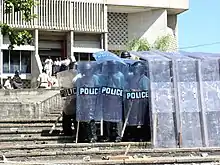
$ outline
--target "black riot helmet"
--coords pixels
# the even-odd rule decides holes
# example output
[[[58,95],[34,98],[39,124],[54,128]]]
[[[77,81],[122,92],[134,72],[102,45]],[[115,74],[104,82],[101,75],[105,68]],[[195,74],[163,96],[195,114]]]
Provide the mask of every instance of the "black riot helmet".
[[[147,69],[145,64],[141,61],[139,61],[135,62],[135,63],[131,65],[132,71],[135,73],[144,74],[146,70]]]
[[[16,70],[15,73],[16,76],[19,76],[20,74],[19,70]]]
[[[84,62],[86,63],[82,63],[80,67],[80,71],[84,74],[88,76],[89,75],[91,74],[93,70],[92,63],[90,62]]]
[[[109,74],[114,73],[117,71],[117,62],[113,60],[111,61],[107,61],[103,63],[103,65],[102,70],[106,73],[111,73]]]
[[[130,58],[131,56],[129,52],[127,51],[123,51],[121,54],[121,58]]]

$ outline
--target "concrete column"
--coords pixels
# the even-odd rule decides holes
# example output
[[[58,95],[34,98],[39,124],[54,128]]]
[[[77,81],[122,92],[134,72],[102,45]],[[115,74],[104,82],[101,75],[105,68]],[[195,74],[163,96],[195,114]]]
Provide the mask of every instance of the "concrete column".
[[[3,54],[2,50],[3,40],[3,36],[0,31],[0,81],[2,85],[3,83],[2,75],[3,73]]]
[[[2,44],[1,40],[2,42],[2,35],[0,35],[0,81],[3,86],[3,81],[2,77],[3,71],[3,53],[1,48]],[[0,28],[0,30],[1,30],[1,29]]]
[[[108,49],[108,33],[104,33],[104,50],[107,51]]]
[[[70,46],[71,44],[70,49],[70,57],[73,57],[74,55],[74,32],[72,31],[70,31]]]
[[[38,48],[39,38],[38,29],[35,29],[34,32],[33,38],[34,36],[34,42],[35,50],[32,54],[31,63],[32,64],[31,67],[31,72],[32,78],[31,85],[32,87],[36,87],[37,78],[42,71],[43,68],[42,65],[39,54]]]
[[[100,41],[101,46],[99,47],[102,49],[104,49],[104,34],[101,34]]]
[[[105,5],[104,8],[104,26],[105,32],[103,37],[104,39],[104,43],[103,41],[104,45],[103,43],[104,49],[106,52],[108,49],[108,29],[107,24],[108,26],[107,15],[108,17],[107,12],[107,5]]]
[[[38,29],[35,29],[34,35],[34,39],[35,51],[35,56],[38,55],[39,55],[38,47],[40,46],[38,46],[39,42],[39,38]]]
[[[71,30],[67,35],[67,57],[71,58],[71,60],[74,55],[74,32]]]
[[[173,37],[172,45],[172,49],[177,50],[178,50],[178,26],[177,15],[168,15],[167,20],[167,26],[172,29],[172,34],[174,38]]]
[[[3,71],[3,55],[1,47],[2,47],[3,41],[3,37],[0,31],[0,81],[2,85],[3,83],[2,75]],[[3,18],[3,2],[4,1],[0,0],[0,22],[2,22]],[[0,30],[1,32],[1,28]]]
[[[177,51],[179,48],[179,43],[178,45],[179,41],[178,30],[178,20],[176,24],[175,36],[177,44]]]

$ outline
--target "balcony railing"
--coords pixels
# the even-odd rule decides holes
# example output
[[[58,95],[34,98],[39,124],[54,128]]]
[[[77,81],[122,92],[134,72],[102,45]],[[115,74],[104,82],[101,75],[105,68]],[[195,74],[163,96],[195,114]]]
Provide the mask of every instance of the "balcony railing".
[[[41,29],[62,30],[72,30],[76,31],[95,32],[102,32],[106,31],[105,24],[106,19],[105,18],[107,12],[105,9],[105,5],[104,0],[89,1],[69,0],[39,0],[39,5],[33,8],[33,14],[37,14],[38,17],[30,22],[25,22],[22,16],[22,12],[18,12],[9,14],[4,14],[3,18],[3,22],[8,24],[13,27],[20,28],[37,28]],[[4,5],[3,1],[5,0],[0,0],[2,3],[1,10],[3,11],[5,3]]]

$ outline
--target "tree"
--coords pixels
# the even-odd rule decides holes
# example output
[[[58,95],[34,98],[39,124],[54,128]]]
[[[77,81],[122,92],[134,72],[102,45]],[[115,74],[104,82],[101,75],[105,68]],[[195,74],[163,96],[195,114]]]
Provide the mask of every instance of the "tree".
[[[162,51],[168,51],[170,47],[172,40],[172,36],[170,35],[164,35],[166,36],[159,37],[155,42],[153,46],[153,50],[154,49]]]
[[[38,2],[35,0],[6,0],[4,1],[5,7],[4,13],[7,14],[11,14],[9,13],[15,14],[12,12],[22,12],[23,14],[23,18],[26,22],[30,22],[32,20],[37,17],[37,15],[32,13],[33,10],[36,5],[38,5]],[[27,43],[29,44],[32,43],[33,39],[32,35],[26,30],[19,30],[9,26],[5,23],[1,22],[0,23],[1,32],[3,36],[8,35],[10,43],[9,48],[9,49],[13,49],[15,45],[19,46],[24,44]]]
[[[172,36],[168,35],[166,35],[158,38],[157,39],[154,43],[155,44],[150,45],[148,41],[146,40],[148,39],[134,39],[129,42],[128,41],[127,50],[132,51],[146,51],[153,50],[168,51],[169,48],[172,41]]]
[[[147,51],[151,49],[150,45],[146,39],[134,39],[130,41],[129,41],[127,46],[127,50],[134,51]]]

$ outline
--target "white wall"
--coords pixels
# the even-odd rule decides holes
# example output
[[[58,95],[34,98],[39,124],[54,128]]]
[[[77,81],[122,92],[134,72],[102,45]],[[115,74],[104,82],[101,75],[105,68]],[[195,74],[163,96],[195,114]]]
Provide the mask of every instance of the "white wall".
[[[167,11],[164,9],[156,9],[158,10],[153,10],[144,12],[134,13],[129,13],[128,16],[128,39],[130,40],[136,38],[145,38],[149,41],[147,42],[153,43],[157,38],[157,37],[165,34],[167,29]]]
[[[170,8],[180,10],[185,10],[189,8],[189,0],[134,0],[136,1],[130,0],[106,0],[106,3],[110,5],[114,5],[131,6],[142,6],[147,7],[164,8]]]

